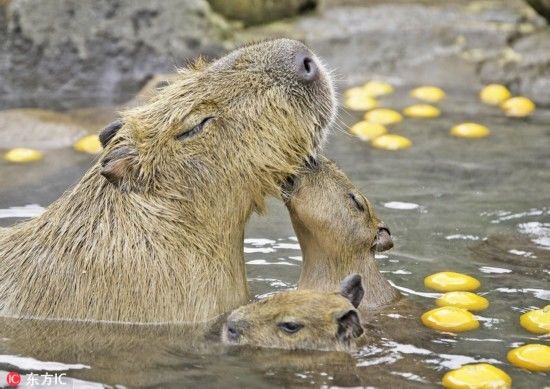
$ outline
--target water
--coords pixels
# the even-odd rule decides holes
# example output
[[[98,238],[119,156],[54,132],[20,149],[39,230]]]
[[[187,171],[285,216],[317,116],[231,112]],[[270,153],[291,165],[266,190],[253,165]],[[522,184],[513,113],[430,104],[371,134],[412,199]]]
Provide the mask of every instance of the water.
[[[22,322],[6,319],[0,320],[0,371],[16,370],[28,375],[49,373],[68,374],[64,380],[76,386],[99,387],[103,384],[129,386],[186,387],[255,387],[306,386],[437,387],[444,372],[467,363],[486,361],[502,368],[512,376],[515,388],[540,388],[549,384],[548,374],[532,373],[508,365],[505,355],[510,348],[529,342],[550,344],[549,338],[528,333],[519,326],[519,314],[550,303],[550,111],[539,109],[532,118],[525,120],[506,119],[497,109],[479,105],[475,91],[448,91],[448,97],[441,105],[443,117],[430,120],[409,119],[391,128],[391,132],[407,136],[413,141],[412,149],[396,152],[375,151],[366,144],[339,131],[334,133],[326,151],[364,192],[392,231],[396,247],[378,258],[381,271],[407,298],[368,322],[371,335],[366,345],[353,355],[309,351],[297,352],[232,348],[219,344],[216,333],[201,336],[202,328],[28,321]],[[68,149],[47,153],[44,162],[17,167],[0,161],[0,226],[6,226],[38,213],[78,179],[93,160]],[[267,217],[254,216],[247,229],[245,249],[249,282],[254,295],[259,296],[294,287],[300,271],[301,254],[284,206],[273,199]],[[419,321],[420,314],[433,307],[438,294],[423,287],[424,276],[443,270],[462,271],[481,280],[479,293],[489,299],[491,307],[477,315],[481,323],[481,329],[456,335],[439,333],[423,328]],[[493,133],[489,138],[471,141],[448,136],[450,126],[463,121],[475,121],[488,126]],[[382,101],[385,105],[399,109],[412,102],[406,95],[406,87]],[[359,120],[360,114],[341,112],[343,127]]]

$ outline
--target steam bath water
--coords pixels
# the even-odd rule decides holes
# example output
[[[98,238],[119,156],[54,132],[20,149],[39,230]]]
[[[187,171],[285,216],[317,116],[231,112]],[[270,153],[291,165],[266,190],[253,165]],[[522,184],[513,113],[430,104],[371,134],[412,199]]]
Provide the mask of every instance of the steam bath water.
[[[488,362],[510,374],[514,387],[539,388],[548,384],[549,373],[532,373],[509,365],[505,356],[510,349],[526,343],[549,343],[549,337],[528,333],[519,324],[520,314],[550,304],[550,110],[539,109],[528,119],[514,120],[477,101],[477,90],[446,90],[448,98],[437,104],[443,115],[434,119],[410,119],[391,125],[391,132],[411,138],[412,148],[394,152],[378,150],[350,135],[335,130],[326,151],[367,196],[393,233],[395,248],[377,257],[380,270],[406,298],[367,322],[372,337],[355,355],[307,351],[295,352],[226,347],[217,342],[217,334],[203,327],[165,326],[0,319],[0,383],[8,370],[23,373],[22,384],[30,374],[66,373],[75,385],[107,385],[185,387],[278,387],[282,385],[320,385],[394,387],[438,387],[444,373],[468,363]],[[65,148],[59,151],[46,151],[43,161],[17,166],[0,160],[0,226],[7,226],[37,214],[79,178],[93,158]],[[254,217],[248,226],[245,247],[248,277],[253,295],[260,296],[296,286],[302,257],[284,205],[272,200],[266,217]],[[472,275],[482,283],[477,293],[490,300],[490,308],[476,314],[481,328],[455,335],[433,331],[421,325],[420,314],[435,307],[435,299],[442,294],[424,288],[423,277],[439,271],[454,271]],[[476,121],[490,128],[491,136],[476,141],[450,137],[449,128],[465,121]],[[394,94],[380,99],[386,106],[399,110],[415,102],[406,92],[411,88],[397,87]],[[361,120],[362,113],[340,112],[346,128]]]

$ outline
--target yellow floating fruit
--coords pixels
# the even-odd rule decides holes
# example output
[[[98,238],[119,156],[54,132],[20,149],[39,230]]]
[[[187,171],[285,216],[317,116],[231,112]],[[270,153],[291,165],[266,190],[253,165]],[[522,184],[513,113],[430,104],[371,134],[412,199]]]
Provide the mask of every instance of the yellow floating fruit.
[[[366,111],[374,108],[379,104],[374,98],[364,95],[356,94],[358,95],[352,95],[346,98],[344,102],[344,106],[349,109],[353,110],[362,111]]]
[[[452,306],[472,311],[478,311],[483,310],[488,308],[489,304],[488,300],[483,297],[476,294],[469,292],[459,291],[447,292],[436,300],[436,305],[440,307],[447,306]]]
[[[405,108],[403,111],[404,115],[415,118],[432,118],[440,116],[441,112],[438,108],[428,104],[415,104]]]
[[[99,154],[102,150],[102,146],[99,139],[98,135],[89,135],[84,137],[78,141],[73,146],[76,151],[83,152],[91,154]]]
[[[475,123],[462,123],[451,128],[450,134],[456,137],[469,138],[480,138],[488,136],[490,132],[488,128],[482,125]]]
[[[441,88],[433,86],[422,86],[411,90],[410,94],[411,96],[425,101],[432,102],[437,102],[445,98],[445,92]]]
[[[4,159],[10,162],[19,163],[24,163],[31,162],[39,160],[43,158],[43,153],[39,151],[33,149],[23,148],[16,148],[11,150],[4,154]]]
[[[421,320],[424,325],[430,328],[441,331],[452,332],[462,332],[477,329],[479,326],[479,322],[471,312],[461,308],[450,306],[446,306],[444,307],[436,308],[426,312],[421,316]]]
[[[359,86],[358,87],[354,87],[347,89],[344,93],[344,97],[348,98],[357,96],[364,97],[373,97],[367,93],[364,89],[363,87]]]
[[[513,97],[501,103],[500,107],[504,112],[506,116],[513,117],[525,117],[530,115],[535,109],[535,104],[529,99],[525,97],[519,96],[521,97]]]
[[[381,124],[376,123],[372,123],[365,121],[361,121],[351,126],[350,132],[352,133],[361,139],[366,141],[371,140],[383,134],[387,133],[387,129]]]
[[[492,365],[485,363],[476,364],[466,365],[454,370],[448,372],[443,376],[442,383],[445,388],[456,389],[506,389],[511,387],[512,381],[511,377],[502,370]]]
[[[397,150],[409,148],[413,144],[410,140],[402,136],[393,134],[386,134],[378,137],[372,140],[371,143],[372,146],[379,149],[388,150],[392,151]]]
[[[511,93],[504,85],[496,84],[491,84],[486,86],[481,90],[479,95],[481,100],[485,103],[491,105],[498,105],[511,97]]]
[[[376,123],[386,125],[397,123],[402,121],[402,117],[400,113],[394,110],[383,108],[377,108],[379,109],[374,109],[368,112],[364,116],[365,120],[372,123]]]
[[[525,313],[520,316],[520,323],[522,327],[529,331],[533,333],[542,334],[550,334],[550,305],[548,305],[542,309],[535,310]]]
[[[385,95],[393,93],[394,89],[390,84],[384,82],[378,81],[368,81],[363,87],[364,92],[368,94],[368,95],[372,97],[376,97]]]
[[[532,371],[545,372],[550,372],[550,346],[539,344],[528,344],[514,349],[508,352],[507,357],[509,362],[518,367],[524,368]]]
[[[476,279],[470,276],[461,273],[451,272],[439,272],[426,277],[424,283],[426,287],[442,292],[459,291],[472,291],[478,289],[481,283]]]

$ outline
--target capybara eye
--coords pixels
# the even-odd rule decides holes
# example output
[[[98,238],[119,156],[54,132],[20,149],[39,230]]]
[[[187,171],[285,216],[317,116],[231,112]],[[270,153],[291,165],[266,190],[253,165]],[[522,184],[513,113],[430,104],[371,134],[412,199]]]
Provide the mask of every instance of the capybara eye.
[[[361,203],[353,193],[349,193],[348,195],[352,201],[354,205],[359,211],[364,212],[364,207]]]
[[[177,138],[181,140],[190,138],[198,134],[202,131],[204,127],[210,120],[214,118],[215,117],[206,117],[198,124],[192,128],[184,132],[177,136]]]
[[[294,322],[282,322],[277,324],[278,327],[285,332],[289,334],[292,334],[297,332],[303,328],[304,326],[303,324]]]

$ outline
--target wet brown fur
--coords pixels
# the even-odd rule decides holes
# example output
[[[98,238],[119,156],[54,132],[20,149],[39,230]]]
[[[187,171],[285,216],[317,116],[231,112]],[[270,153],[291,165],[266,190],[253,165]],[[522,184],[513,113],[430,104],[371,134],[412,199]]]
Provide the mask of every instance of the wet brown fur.
[[[330,160],[320,156],[315,167],[306,169],[297,176],[286,202],[303,254],[303,263],[297,289],[311,289],[323,291],[334,290],[345,275],[356,272],[362,276],[365,289],[365,296],[359,308],[361,311],[378,308],[399,299],[399,294],[380,273],[374,257],[378,228],[381,223],[368,199],[358,190],[344,173]],[[365,210],[360,211],[350,198],[351,192],[362,205]]]
[[[202,61],[181,71],[178,79],[165,87],[147,104],[122,113],[123,126],[110,141],[100,158],[75,187],[50,206],[43,215],[0,232],[0,316],[64,318],[138,322],[157,322],[204,321],[247,302],[248,294],[243,254],[244,225],[253,211],[263,211],[265,195],[278,195],[283,178],[295,172],[306,156],[318,148],[334,112],[333,92],[328,75],[321,70],[320,79],[306,85],[294,78],[291,69],[294,52],[306,49],[300,42],[282,39],[246,46],[209,65]],[[209,116],[213,117],[200,134],[182,141],[176,137]],[[109,167],[113,184],[99,174]]]

